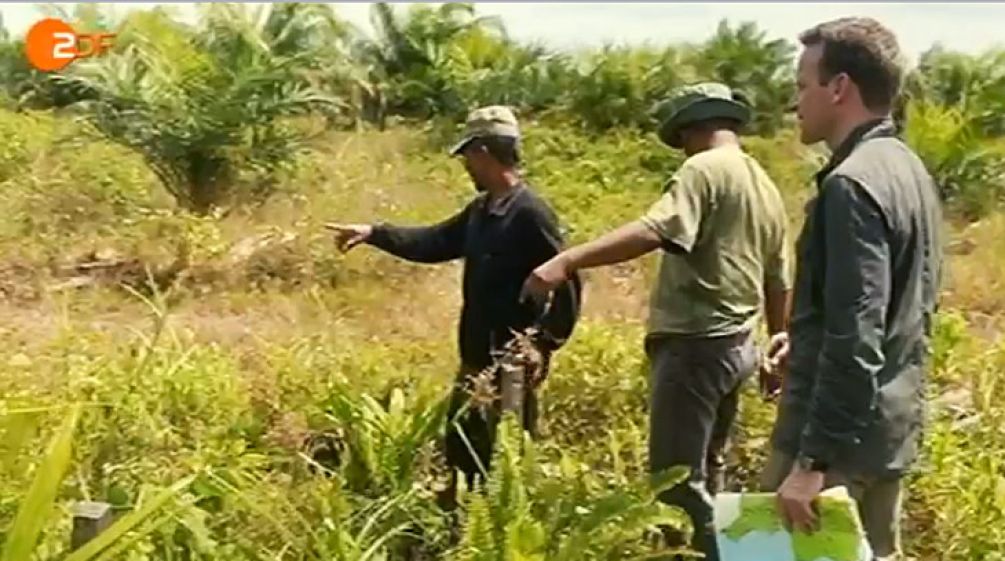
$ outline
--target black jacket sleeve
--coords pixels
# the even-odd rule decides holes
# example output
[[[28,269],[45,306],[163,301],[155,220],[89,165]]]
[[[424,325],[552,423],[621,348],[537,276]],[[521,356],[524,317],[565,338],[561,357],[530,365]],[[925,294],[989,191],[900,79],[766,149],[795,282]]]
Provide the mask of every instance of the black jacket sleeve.
[[[537,341],[541,349],[547,352],[553,352],[562,346],[572,335],[580,313],[582,290],[582,281],[577,272],[570,280],[562,284],[554,293],[548,310],[537,310],[540,318],[537,326],[540,330]],[[528,247],[533,257],[535,266],[542,264],[562,251],[563,242],[557,218],[551,210],[543,205],[528,207],[526,231],[529,237]]]
[[[404,227],[381,224],[376,225],[367,243],[396,256],[411,261],[425,263],[439,263],[459,258],[463,256],[467,223],[472,208],[470,204],[460,212],[438,224],[424,227]]]
[[[803,432],[800,449],[802,454],[831,463],[844,447],[855,442],[863,429],[867,427],[876,405],[877,393],[877,375],[884,363],[884,345],[887,312],[891,291],[890,257],[886,222],[879,206],[857,183],[840,176],[832,176],[823,186],[822,197],[826,254],[824,285],[824,338],[817,365],[817,378],[807,424]]]

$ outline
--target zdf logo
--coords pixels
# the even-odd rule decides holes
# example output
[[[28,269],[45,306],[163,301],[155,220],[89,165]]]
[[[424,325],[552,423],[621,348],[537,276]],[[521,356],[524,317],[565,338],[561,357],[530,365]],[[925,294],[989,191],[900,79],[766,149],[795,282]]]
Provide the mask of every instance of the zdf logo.
[[[27,33],[25,41],[27,59],[37,69],[43,71],[55,71],[63,68],[76,59],[99,55],[109,46],[114,34],[105,33],[79,34],[66,22],[52,17],[36,22]]]

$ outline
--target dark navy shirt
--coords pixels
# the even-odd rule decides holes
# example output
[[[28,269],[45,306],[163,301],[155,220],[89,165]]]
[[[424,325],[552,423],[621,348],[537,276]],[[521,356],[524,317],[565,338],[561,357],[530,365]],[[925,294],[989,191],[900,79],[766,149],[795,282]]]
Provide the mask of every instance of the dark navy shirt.
[[[532,270],[560,252],[563,243],[556,216],[549,206],[527,186],[521,185],[504,199],[491,203],[487,194],[480,195],[455,215],[438,224],[425,227],[404,227],[381,224],[375,227],[368,243],[401,258],[421,263],[435,263],[458,259],[464,259],[463,290],[463,305],[459,327],[459,346],[462,362],[467,366],[480,369],[489,366],[493,359],[492,353],[501,349],[512,337],[512,333],[535,325],[543,331],[538,340],[543,351],[550,352],[562,345],[572,332],[580,310],[581,281],[578,275],[558,289],[546,314],[542,303],[518,301],[522,287]]]

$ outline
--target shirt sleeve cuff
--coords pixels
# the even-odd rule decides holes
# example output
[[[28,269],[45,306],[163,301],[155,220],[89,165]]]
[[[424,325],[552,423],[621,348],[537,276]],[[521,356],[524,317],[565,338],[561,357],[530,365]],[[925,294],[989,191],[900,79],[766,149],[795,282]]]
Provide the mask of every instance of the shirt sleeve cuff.
[[[366,243],[368,244],[382,249],[388,246],[390,238],[388,226],[383,223],[379,223],[372,226],[372,230],[370,236],[366,239]]]
[[[840,443],[833,440],[822,435],[811,426],[807,426],[802,435],[800,443],[800,454],[814,459],[828,465],[832,465],[837,457]]]

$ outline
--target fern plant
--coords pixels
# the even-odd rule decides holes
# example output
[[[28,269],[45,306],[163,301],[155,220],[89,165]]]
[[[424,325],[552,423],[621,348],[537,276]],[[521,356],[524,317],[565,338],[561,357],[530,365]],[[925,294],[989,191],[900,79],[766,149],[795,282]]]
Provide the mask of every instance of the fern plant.
[[[566,457],[561,460],[559,470],[545,477],[534,448],[512,415],[507,414],[500,424],[492,470],[483,489],[473,489],[467,495],[466,510],[460,543],[447,557],[457,561],[537,561],[620,560],[667,553],[658,546],[649,546],[642,538],[647,535],[654,535],[666,527],[682,529],[685,525],[683,512],[657,502],[658,493],[684,480],[686,469],[674,469],[651,480],[639,481],[627,486],[610,486],[589,471],[576,469],[575,462]]]

